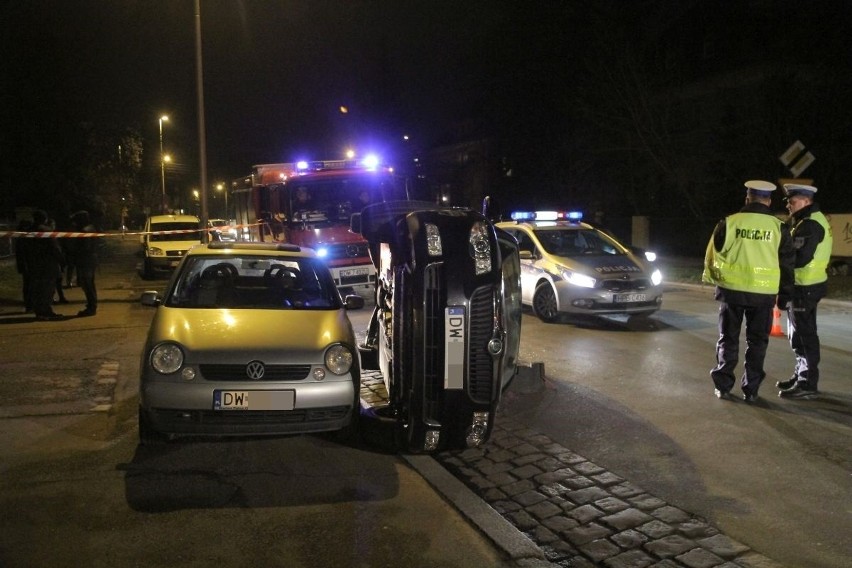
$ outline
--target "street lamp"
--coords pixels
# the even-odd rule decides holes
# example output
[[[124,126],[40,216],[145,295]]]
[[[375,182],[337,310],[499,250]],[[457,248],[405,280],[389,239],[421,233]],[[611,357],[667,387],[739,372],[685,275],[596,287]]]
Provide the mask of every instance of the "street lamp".
[[[216,188],[217,191],[222,191],[224,195],[224,217],[229,224],[230,220],[228,210],[228,193],[227,189],[224,184],[220,182],[221,183],[217,183]]]
[[[166,200],[165,177],[165,164],[167,156],[164,154],[163,145],[163,122],[167,122],[170,118],[166,115],[162,115],[158,120],[159,124],[159,136],[161,164],[161,182],[162,188],[161,209],[161,213],[166,213]]]

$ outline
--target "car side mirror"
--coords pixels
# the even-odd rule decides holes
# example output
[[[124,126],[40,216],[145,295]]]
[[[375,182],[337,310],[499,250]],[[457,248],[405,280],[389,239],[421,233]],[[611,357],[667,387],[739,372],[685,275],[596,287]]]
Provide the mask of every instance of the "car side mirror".
[[[520,250],[519,253],[519,258],[522,260],[532,260],[536,257],[535,256],[532,251],[526,250]]]
[[[346,295],[344,302],[344,306],[346,310],[355,309],[359,309],[363,308],[364,304],[364,298],[356,294]]]
[[[350,231],[356,234],[361,234],[361,212],[357,212],[351,214],[350,221]]]
[[[140,301],[142,305],[155,307],[161,305],[161,300],[157,291],[146,291],[142,293]]]

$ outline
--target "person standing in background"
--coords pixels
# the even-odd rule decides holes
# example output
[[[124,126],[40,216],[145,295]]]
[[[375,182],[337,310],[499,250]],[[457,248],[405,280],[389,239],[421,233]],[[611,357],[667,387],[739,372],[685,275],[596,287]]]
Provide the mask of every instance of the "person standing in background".
[[[833,239],[830,225],[814,199],[817,188],[809,185],[784,184],[787,208],[791,215],[789,221],[795,254],[794,274],[795,284],[792,296],[779,295],[777,304],[779,309],[787,311],[790,333],[790,344],[795,356],[795,368],[791,379],[777,382],[780,398],[807,399],[816,397],[819,378],[820,342],[817,330],[817,305],[827,292],[827,271],[833,244]]]
[[[33,311],[32,294],[32,286],[29,265],[29,249],[32,239],[24,237],[15,237],[15,248],[16,268],[22,279],[22,300],[24,304],[24,312],[28,313]],[[30,232],[33,227],[33,223],[29,220],[23,219],[17,224],[16,232]]]
[[[63,275],[68,262],[68,258],[67,253],[63,244],[66,239],[57,239],[57,242],[62,253],[62,258],[61,271],[56,283],[56,293],[57,299],[53,301],[56,304],[67,304],[69,303],[64,294],[63,287]],[[50,227],[52,231],[56,231],[56,223],[54,219],[49,219],[47,225]]]
[[[63,316],[55,313],[52,308],[53,297],[56,290],[57,279],[61,278],[62,272],[63,256],[56,239],[51,236],[41,238],[33,238],[31,243],[26,248],[26,261],[31,283],[31,298],[36,319],[40,321],[50,321],[66,319]],[[33,232],[53,232],[52,228],[48,223],[47,214],[41,210],[35,210],[33,214]]]
[[[96,316],[98,301],[95,280],[95,275],[98,264],[98,252],[100,237],[76,237],[69,244],[71,252],[72,262],[76,267],[78,283],[85,295],[86,301],[86,308],[78,312],[78,317]],[[94,233],[98,232],[97,228],[92,224],[89,213],[84,209],[73,214],[71,218],[73,227],[76,232],[89,233]]]
[[[717,224],[706,250],[702,280],[716,286],[715,297],[720,303],[719,316],[719,337],[716,348],[717,365],[710,372],[715,388],[715,395],[721,399],[731,399],[730,393],[736,382],[734,372],[738,362],[739,341],[743,320],[745,320],[746,336],[745,364],[741,384],[744,400],[750,403],[756,401],[760,385],[765,376],[764,365],[776,299],[779,294],[786,295],[792,293],[794,252],[788,227],[772,213],[770,207],[772,193],[777,187],[768,181],[752,180],[746,182],[747,193],[744,207],[738,212],[725,218]]]

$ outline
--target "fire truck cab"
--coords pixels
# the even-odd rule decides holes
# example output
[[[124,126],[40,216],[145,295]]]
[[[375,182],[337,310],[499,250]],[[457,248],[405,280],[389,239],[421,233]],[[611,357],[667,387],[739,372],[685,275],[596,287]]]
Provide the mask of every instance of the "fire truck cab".
[[[250,176],[234,181],[232,190],[238,225],[244,226],[238,240],[260,242],[287,242],[313,249],[325,260],[337,285],[343,293],[356,293],[363,296],[372,296],[375,286],[375,271],[369,255],[368,243],[361,235],[350,231],[350,217],[371,203],[406,199],[404,183],[395,176],[391,168],[381,166],[375,160],[327,160],[254,165]]]

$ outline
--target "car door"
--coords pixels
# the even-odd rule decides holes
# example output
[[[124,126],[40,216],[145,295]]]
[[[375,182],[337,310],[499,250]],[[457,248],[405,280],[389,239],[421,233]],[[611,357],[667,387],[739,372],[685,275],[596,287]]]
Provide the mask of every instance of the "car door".
[[[522,302],[527,305],[531,304],[536,285],[541,275],[542,270],[538,266],[538,260],[541,255],[536,243],[529,233],[522,229],[511,232],[518,242],[518,246],[521,257],[520,261],[521,269],[521,288]]]

